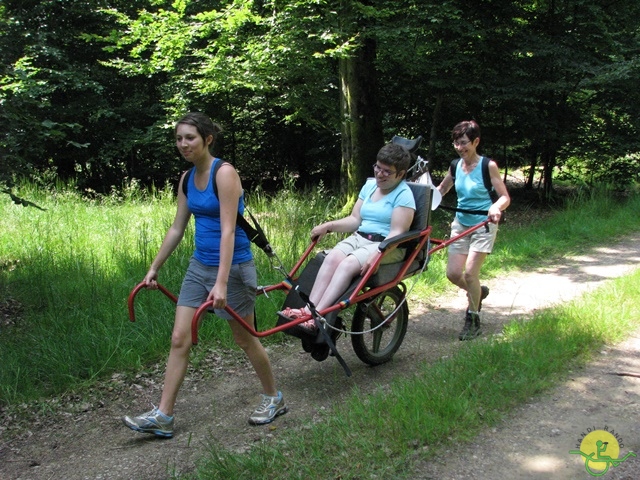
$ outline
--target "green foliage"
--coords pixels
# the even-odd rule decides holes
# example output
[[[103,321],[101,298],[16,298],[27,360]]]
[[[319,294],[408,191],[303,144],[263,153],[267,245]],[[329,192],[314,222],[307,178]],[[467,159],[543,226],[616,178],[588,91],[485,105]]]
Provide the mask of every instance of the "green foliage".
[[[539,2],[432,0],[373,1],[297,0],[293,2],[230,0],[212,2],[140,0],[129,1],[45,1],[33,3],[7,0],[0,9],[0,182],[11,183],[15,174],[33,178],[46,169],[65,179],[76,178],[78,187],[106,193],[124,177],[139,179],[144,186],[175,184],[181,166],[172,143],[171,126],[186,110],[205,110],[227,130],[218,152],[237,166],[245,181],[272,190],[283,181],[283,171],[298,172],[297,185],[338,185],[342,159],[367,147],[372,139],[358,141],[351,149],[340,150],[340,127],[346,121],[364,121],[358,117],[343,119],[341,96],[350,81],[339,73],[338,61],[353,61],[366,41],[375,53],[360,66],[375,77],[377,88],[356,98],[363,105],[384,113],[371,130],[384,132],[385,140],[395,134],[424,135],[433,170],[443,170],[452,154],[449,129],[462,118],[476,118],[483,127],[482,148],[510,168],[541,165],[546,171],[544,189],[550,196],[554,171],[584,169],[586,182],[623,181],[635,166],[640,126],[637,114],[640,97],[637,91],[640,6],[635,0],[622,0],[613,5],[597,0],[543,1]]]
[[[249,2],[232,2],[210,10],[191,4],[189,9],[183,7],[141,12],[133,19],[115,9],[105,10],[122,26],[101,39],[113,45],[105,47],[114,57],[106,63],[131,76],[165,74],[178,88],[166,89],[163,101],[168,117],[175,119],[187,109],[197,109],[209,112],[227,128],[232,130],[233,143],[221,146],[221,153],[235,164],[245,178],[257,179],[257,183],[267,183],[284,170],[300,169],[306,179],[319,173],[326,175],[331,158],[317,158],[319,152],[335,151],[336,141],[330,138],[337,125],[335,107],[337,103],[336,87],[326,83],[333,75],[326,61],[313,53],[322,50],[327,38],[320,33],[316,24],[321,21],[317,4],[309,11],[291,6],[280,9],[257,8]],[[307,144],[310,136],[325,140],[324,144]],[[311,155],[316,157],[312,163],[303,159]],[[295,22],[302,22],[307,28],[301,29]]]
[[[32,5],[24,2],[8,1],[2,11],[0,39],[0,105],[0,146],[2,167],[0,181],[12,183],[14,175],[36,179],[42,170],[52,170],[65,179],[78,178],[77,186],[104,192],[120,181],[123,172],[141,179],[148,185],[157,182],[162,185],[176,169],[167,168],[167,139],[164,135],[160,147],[155,144],[158,135],[147,135],[147,130],[159,119],[156,92],[163,79],[136,79],[121,83],[110,68],[99,65],[99,58],[103,53],[101,43],[81,41],[82,32],[101,33],[111,27],[97,8],[87,8],[92,3],[45,1]],[[111,3],[133,11],[139,2],[116,2]]]
[[[571,183],[582,183],[587,186],[596,188],[609,185],[613,187],[621,190],[632,185],[637,185],[640,180],[640,154],[628,154],[622,157],[615,158],[603,157],[590,158],[585,160],[574,158],[569,158],[557,175],[557,179]]]

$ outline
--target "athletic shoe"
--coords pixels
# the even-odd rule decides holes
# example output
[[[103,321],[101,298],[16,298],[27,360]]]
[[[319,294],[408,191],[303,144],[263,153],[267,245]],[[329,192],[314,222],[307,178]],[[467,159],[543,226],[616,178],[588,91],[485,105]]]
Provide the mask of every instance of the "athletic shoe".
[[[282,393],[279,391],[277,396],[270,396],[263,394],[262,402],[260,404],[249,418],[249,423],[253,425],[261,425],[271,423],[276,417],[287,413],[288,409],[284,401]]]
[[[162,413],[158,408],[154,406],[153,410],[133,418],[126,416],[122,419],[124,424],[128,427],[138,432],[154,434],[154,435],[165,438],[171,438],[173,435],[174,416],[169,417]]]
[[[473,314],[467,313],[465,317],[465,323],[463,328],[459,335],[459,340],[463,341],[466,340],[471,340],[480,335],[480,320],[478,314]]]

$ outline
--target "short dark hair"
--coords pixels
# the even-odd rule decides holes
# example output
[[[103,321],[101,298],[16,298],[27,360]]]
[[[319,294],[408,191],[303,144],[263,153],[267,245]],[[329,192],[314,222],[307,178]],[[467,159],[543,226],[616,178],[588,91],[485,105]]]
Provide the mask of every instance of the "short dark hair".
[[[471,120],[463,121],[459,123],[453,128],[452,133],[452,140],[454,141],[466,135],[469,140],[473,142],[476,138],[480,138],[480,128],[477,122]]]
[[[395,167],[397,171],[408,171],[412,158],[410,152],[405,148],[400,145],[393,143],[388,143],[379,150],[376,160],[386,165]]]
[[[212,136],[212,141],[208,148],[211,149],[215,143],[218,136],[222,131],[221,126],[214,122],[205,114],[198,112],[190,112],[182,117],[176,124],[174,129],[174,133],[177,131],[178,125],[183,124],[194,126],[202,138],[205,143],[208,136]]]

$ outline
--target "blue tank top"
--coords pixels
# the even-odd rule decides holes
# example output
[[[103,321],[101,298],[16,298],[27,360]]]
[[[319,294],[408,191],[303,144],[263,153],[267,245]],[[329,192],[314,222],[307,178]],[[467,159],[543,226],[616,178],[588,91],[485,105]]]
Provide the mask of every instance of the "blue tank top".
[[[212,182],[215,181],[212,177],[215,163],[222,160],[215,158],[211,168],[211,175],[205,189],[201,191],[195,186],[195,174],[189,176],[187,203],[189,209],[195,217],[195,250],[193,256],[204,265],[211,266],[219,266],[220,258],[220,241],[221,237],[220,204],[218,198],[214,195]],[[235,240],[232,264],[243,263],[252,259],[250,241],[244,231],[236,225],[235,234]],[[242,194],[238,201],[238,214],[241,215],[244,211],[244,198]]]
[[[461,209],[470,210],[487,210],[492,206],[492,201],[487,190],[484,185],[481,164],[480,160],[477,165],[469,174],[465,173],[462,169],[463,160],[457,162],[455,178],[455,188],[458,200],[457,207]],[[480,215],[456,212],[456,216],[458,220],[462,225],[471,227],[487,219],[487,215]]]

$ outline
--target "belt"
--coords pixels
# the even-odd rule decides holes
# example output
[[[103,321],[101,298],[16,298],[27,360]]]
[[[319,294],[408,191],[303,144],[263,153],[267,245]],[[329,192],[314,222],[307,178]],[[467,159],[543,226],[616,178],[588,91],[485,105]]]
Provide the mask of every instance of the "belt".
[[[360,236],[374,242],[379,242],[383,241],[386,237],[382,235],[378,234],[367,233],[359,231],[355,232]]]

